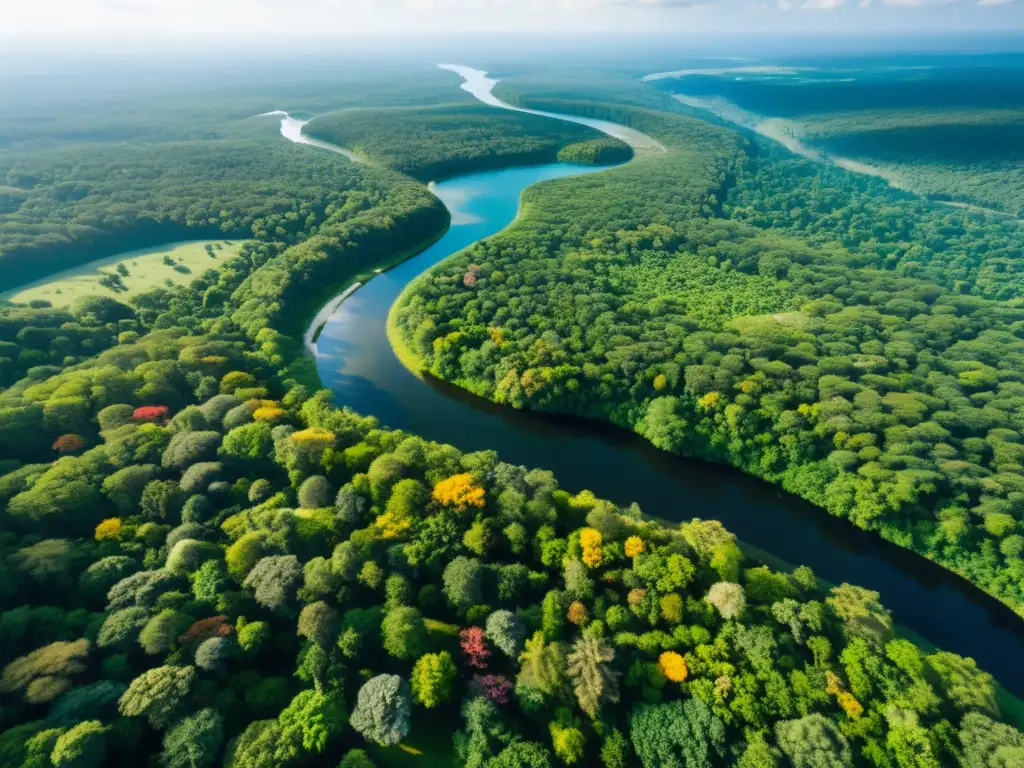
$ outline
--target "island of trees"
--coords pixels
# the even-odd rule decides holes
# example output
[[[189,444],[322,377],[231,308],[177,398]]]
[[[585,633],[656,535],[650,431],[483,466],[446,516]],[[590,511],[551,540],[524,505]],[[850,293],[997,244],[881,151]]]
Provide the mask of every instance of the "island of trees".
[[[425,182],[440,180],[462,173],[516,165],[539,164],[558,161],[591,164],[610,164],[627,160],[632,156],[629,147],[621,141],[604,137],[596,130],[582,125],[521,113],[499,110],[480,104],[457,104],[428,107],[352,109],[314,119],[303,128],[306,134],[356,152],[371,161],[389,167]]]

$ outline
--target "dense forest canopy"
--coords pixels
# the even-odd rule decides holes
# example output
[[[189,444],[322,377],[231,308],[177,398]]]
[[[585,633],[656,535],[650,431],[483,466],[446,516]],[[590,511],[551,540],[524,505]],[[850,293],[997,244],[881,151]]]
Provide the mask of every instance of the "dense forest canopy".
[[[440,180],[466,171],[513,165],[539,164],[564,159],[579,161],[599,159],[612,162],[628,159],[631,153],[624,143],[607,139],[593,128],[523,113],[501,111],[479,104],[393,109],[361,109],[347,110],[315,119],[303,128],[306,134],[351,150],[373,162],[389,167],[423,181]],[[593,142],[611,143],[602,153],[590,155],[582,149]]]
[[[57,233],[65,262],[98,240],[67,224],[79,215],[105,235],[131,240],[160,216],[184,226],[237,224],[251,236],[238,255],[193,281],[128,298],[88,297],[68,307],[0,307],[0,764],[19,768],[80,768],[139,763],[165,768],[442,765],[549,768],[559,765],[938,768],[1010,768],[1024,756],[1024,737],[1001,707],[996,682],[973,661],[902,638],[880,595],[849,584],[823,585],[808,568],[772,569],[744,556],[733,536],[714,520],[693,519],[673,530],[579,489],[562,489],[553,475],[384,428],[321,392],[296,332],[319,299],[372,265],[417,247],[445,230],[449,214],[424,187],[390,169],[356,166],[333,154],[284,144],[268,119],[218,126],[216,137],[78,144],[78,139],[1,156],[44,174],[12,217],[33,260]],[[601,174],[531,189],[521,224],[423,280],[401,314],[411,343],[442,374],[516,405],[584,411],[636,426],[658,445],[727,460],[788,485],[835,494],[843,511],[882,512],[886,535],[945,536],[943,556],[1011,603],[1020,582],[990,581],[994,557],[1019,570],[1016,390],[1018,311],[1010,257],[1016,231],[977,224],[838,173],[833,177],[696,119],[615,104],[613,82],[598,102],[547,105],[626,122],[661,139],[671,151]],[[409,81],[397,77],[361,106],[410,104]],[[572,141],[575,160],[616,148]],[[937,519],[928,503],[941,493],[957,494]],[[86,194],[53,198],[63,181]],[[921,229],[889,229],[912,213]],[[938,488],[939,470],[961,483]],[[501,144],[477,150],[485,165]]]
[[[1015,258],[1024,244],[1024,228],[932,205],[872,179],[798,159],[766,142],[745,143],[734,132],[691,118],[590,102],[525,98],[527,106],[616,119],[649,132],[671,149],[667,157],[646,158],[600,175],[543,185],[527,192],[527,213],[509,231],[450,260],[411,286],[395,315],[406,344],[432,373],[501,403],[602,418],[637,430],[661,448],[738,465],[958,571],[1017,609],[1024,610],[1024,546],[1019,499],[1024,467],[1015,457],[1020,442],[1021,290]]]
[[[304,85],[295,87],[294,78],[268,72],[261,86],[250,77],[239,85],[230,74],[210,74],[206,92],[197,92],[192,80],[180,74],[143,73],[119,87],[92,97],[68,92],[66,82],[45,80],[39,93],[9,87],[0,92],[0,108],[10,115],[0,132],[0,291],[66,268],[115,253],[191,237],[235,236],[293,243],[303,240],[337,210],[368,205],[367,199],[349,204],[350,193],[357,189],[377,202],[399,182],[396,176],[356,167],[343,158],[325,157],[289,143],[276,134],[277,117],[253,117],[273,109],[330,111],[355,104],[425,104],[469,98],[452,85],[452,75],[427,67],[398,63],[375,68],[371,74],[345,65],[308,77]]]

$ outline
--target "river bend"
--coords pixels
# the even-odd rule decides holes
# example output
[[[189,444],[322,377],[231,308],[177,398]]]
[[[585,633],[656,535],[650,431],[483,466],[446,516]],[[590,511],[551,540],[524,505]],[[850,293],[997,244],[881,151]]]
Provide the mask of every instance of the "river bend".
[[[916,554],[889,543],[768,484],[733,469],[660,452],[638,436],[606,424],[515,410],[485,401],[447,383],[413,375],[398,361],[386,337],[386,321],[391,306],[411,280],[447,257],[503,229],[516,218],[521,191],[533,184],[604,170],[556,163],[461,176],[430,186],[452,213],[452,226],[442,238],[416,256],[350,292],[342,302],[331,300],[315,325],[323,328],[315,344],[308,335],[322,382],[338,394],[337,401],[391,426],[468,451],[495,449],[505,461],[552,470],[566,490],[588,489],[619,504],[637,501],[648,515],[676,521],[698,517],[719,519],[747,545],[790,563],[810,565],[821,578],[834,583],[849,582],[878,591],[898,622],[945,649],[973,657],[1007,689],[1024,696],[1024,637],[1019,616],[968,582]],[[656,141],[624,127],[584,118],[542,113],[553,118],[582,122],[626,141],[642,152],[663,149]],[[446,66],[466,78],[464,88],[495,108],[511,108],[490,93],[495,82],[476,69]]]

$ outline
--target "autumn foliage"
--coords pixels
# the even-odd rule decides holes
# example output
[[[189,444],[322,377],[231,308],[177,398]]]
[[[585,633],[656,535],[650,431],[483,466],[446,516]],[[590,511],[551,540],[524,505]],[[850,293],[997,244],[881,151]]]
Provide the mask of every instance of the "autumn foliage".
[[[212,637],[229,637],[234,631],[234,627],[229,623],[227,615],[218,615],[194,622],[179,638],[180,643],[195,641],[201,642]]]
[[[668,651],[661,654],[658,661],[659,667],[667,679],[674,682],[682,682],[688,677],[688,668],[685,660],[679,653]]]
[[[513,688],[512,684],[506,677],[499,675],[490,675],[474,676],[473,687],[483,696],[496,704],[505,704],[509,703],[511,693]]]
[[[602,537],[599,531],[593,528],[584,528],[580,530],[580,542],[582,549],[582,558],[583,562],[587,567],[592,568],[598,567],[602,561],[602,553],[601,549]]]
[[[637,536],[631,536],[625,540],[624,551],[626,556],[631,558],[635,557],[639,554],[643,553],[644,549],[644,544],[642,539]]]
[[[375,525],[382,539],[392,539],[400,537],[408,531],[411,527],[411,520],[407,517],[401,517],[392,512],[386,512],[375,519]]]
[[[464,472],[441,481],[434,487],[433,498],[440,503],[446,506],[451,506],[461,511],[471,507],[483,508],[485,503],[485,492],[483,488],[473,484],[471,475]]]
[[[275,406],[262,406],[256,409],[253,414],[254,421],[263,422],[276,420],[286,413],[285,409]]]
[[[633,588],[627,595],[627,602],[632,608],[642,603],[646,595],[646,590],[642,588]]]
[[[586,607],[582,602],[577,600],[572,602],[569,606],[567,612],[567,618],[573,625],[581,626],[587,622],[588,617]]]
[[[133,421],[148,422],[165,422],[169,414],[168,406],[158,405],[153,406],[142,406],[135,409],[132,415]]]
[[[116,540],[119,538],[122,526],[120,518],[111,518],[104,520],[96,526],[95,533],[95,537],[96,541]]]
[[[59,453],[66,454],[79,452],[85,444],[84,438],[74,433],[69,433],[59,436],[52,446],[53,450]]]
[[[460,646],[468,665],[477,669],[487,669],[487,660],[491,652],[486,646],[484,629],[475,626],[463,629],[460,633]]]
[[[850,693],[846,691],[839,677],[833,671],[826,671],[826,678],[827,683],[826,690],[827,693],[836,697],[838,703],[848,717],[852,719],[857,719],[863,714],[864,708],[856,698]]]

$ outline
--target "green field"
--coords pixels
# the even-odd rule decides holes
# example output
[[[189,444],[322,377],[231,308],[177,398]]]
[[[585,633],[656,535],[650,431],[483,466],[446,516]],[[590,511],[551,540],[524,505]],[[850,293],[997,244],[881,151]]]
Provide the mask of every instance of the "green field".
[[[4,294],[3,298],[15,303],[27,303],[34,300],[46,300],[56,307],[67,306],[79,297],[91,295],[111,296],[124,299],[167,284],[188,284],[209,269],[215,268],[239,253],[242,241],[191,241],[124,253],[60,272],[48,278]],[[124,290],[111,288],[100,283],[105,276],[119,274]],[[118,271],[121,266],[128,271],[127,275]],[[212,246],[212,253],[207,251],[207,245]],[[165,260],[173,261],[173,266]]]

